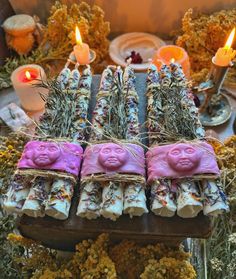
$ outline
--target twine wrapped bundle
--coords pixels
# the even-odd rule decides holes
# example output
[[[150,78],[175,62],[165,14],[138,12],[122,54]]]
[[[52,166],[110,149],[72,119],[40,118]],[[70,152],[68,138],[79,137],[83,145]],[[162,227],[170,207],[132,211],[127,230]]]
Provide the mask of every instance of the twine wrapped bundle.
[[[128,144],[135,144],[139,143],[138,98],[134,85],[135,78],[133,70],[127,65],[123,77],[123,72],[119,66],[113,74],[109,68],[104,71],[102,77],[93,119],[93,130],[91,134],[90,141],[95,153],[96,144],[103,142],[111,145],[111,148],[116,148],[122,153],[126,148],[129,149]],[[100,173],[87,176],[81,178],[83,190],[81,192],[81,196],[78,208],[77,215],[91,219],[99,217],[101,215],[112,220],[116,220],[121,215],[123,211],[131,216],[139,216],[147,212],[144,186],[145,180],[144,176],[134,174],[113,172],[111,175]]]
[[[41,117],[39,125],[36,130],[35,139],[46,142],[50,142],[57,145],[59,150],[64,143],[70,143],[77,144],[85,139],[85,131],[90,94],[92,78],[91,72],[89,66],[84,70],[81,78],[77,67],[72,71],[66,66],[59,75],[58,80],[42,86],[49,87],[50,93],[46,101],[45,112]],[[59,172],[54,170],[24,169],[17,170],[5,201],[5,206],[6,210],[20,213],[24,213],[30,216],[37,217],[42,217],[46,214],[57,219],[64,219],[68,218],[74,187],[77,182],[76,176],[66,172]]]
[[[193,134],[191,139],[204,139],[205,133],[204,129],[201,124],[198,115],[198,110],[195,105],[193,100],[193,96],[187,82],[186,78],[183,73],[182,68],[178,64],[172,63],[170,65],[172,72],[172,76],[175,83],[178,89],[179,95],[181,99],[182,107],[186,107],[189,111],[190,116],[189,118],[192,123],[193,130]],[[200,189],[203,206],[203,213],[206,215],[217,216],[217,215],[229,210],[225,195],[222,189],[222,186],[219,178],[215,179],[202,179],[197,182],[197,187],[199,192],[199,188]],[[180,185],[180,189],[184,189],[184,185]],[[188,136],[186,131],[181,134]],[[181,192],[179,196],[181,198]]]
[[[175,142],[193,142],[204,138],[204,131],[198,117],[198,110],[195,106],[189,85],[183,73],[181,66],[174,63],[170,63],[170,67],[163,65],[159,73],[157,71],[155,66],[151,65],[148,74],[147,82],[148,84],[147,94],[148,102],[148,120],[149,142],[152,147],[163,143],[168,144]],[[151,189],[151,208],[154,213],[161,216],[170,217],[174,215],[176,210],[178,215],[184,218],[188,218],[195,217],[203,209],[205,214],[215,214],[227,209],[227,205],[222,198],[223,194],[220,190],[216,191],[216,185],[213,180],[203,179],[210,176],[203,176],[198,178],[195,177],[191,178],[172,179],[168,178],[158,179],[152,182]],[[212,199],[208,197],[208,204],[206,207],[206,188],[213,194]],[[213,199],[217,199],[217,206],[210,206],[209,204],[213,205]],[[212,187],[199,187],[201,184],[209,186],[209,182]]]

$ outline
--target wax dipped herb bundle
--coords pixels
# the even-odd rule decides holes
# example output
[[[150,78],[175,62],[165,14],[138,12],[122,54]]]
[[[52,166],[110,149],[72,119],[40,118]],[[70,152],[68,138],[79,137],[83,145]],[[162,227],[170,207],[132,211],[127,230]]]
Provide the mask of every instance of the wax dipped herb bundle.
[[[88,107],[89,104],[92,76],[89,65],[84,69],[81,77],[78,69],[71,70],[66,67],[62,70],[57,80],[41,85],[48,88],[50,93],[46,101],[45,111],[40,120],[33,139],[26,144],[24,151],[18,163],[18,167],[11,181],[4,204],[5,209],[9,212],[22,213],[35,217],[42,217],[46,214],[58,219],[64,219],[68,218],[72,198],[80,166],[83,150],[79,143],[85,139]]]
[[[104,21],[104,13],[102,9],[96,5],[91,6],[84,2],[78,4],[74,3],[70,7],[57,0],[51,9],[47,24],[43,30],[42,42],[27,56],[18,56],[7,59],[5,64],[0,69],[0,88],[6,88],[11,86],[10,76],[13,70],[21,65],[30,64],[38,64],[40,65],[51,74],[51,72],[57,72],[54,66],[57,61],[65,61],[73,50],[73,46],[76,44],[74,31],[77,24],[79,27],[83,41],[89,45],[91,49],[95,50],[97,58],[93,65],[95,71],[99,70],[101,62],[103,62],[108,53],[109,42],[107,38],[110,31],[109,22]]]
[[[150,66],[147,78],[148,119],[147,124],[149,135],[149,142],[152,147],[147,154],[148,182],[151,186],[151,209],[155,214],[167,217],[172,217],[176,211],[178,215],[184,218],[194,218],[202,209],[205,215],[215,215],[228,210],[225,196],[221,188],[221,184],[219,180],[219,171],[213,149],[210,145],[204,142],[204,131],[198,118],[198,112],[193,100],[189,85],[183,73],[181,66],[173,62],[168,66],[164,64],[158,73],[154,65]],[[208,162],[208,165],[204,165],[204,162]],[[203,164],[201,161],[204,156]],[[201,163],[203,168],[200,170]]]
[[[140,144],[139,132],[138,109],[138,97],[134,84],[135,78],[134,73],[131,67],[127,66],[124,72],[118,66],[113,75],[112,67],[108,67],[103,73],[97,99],[96,106],[93,113],[92,130],[90,137],[91,146],[86,149],[81,175],[81,192],[77,215],[91,219],[99,217],[101,215],[106,218],[116,220],[123,212],[132,216],[139,216],[147,212],[144,185],[144,155],[143,150]]]

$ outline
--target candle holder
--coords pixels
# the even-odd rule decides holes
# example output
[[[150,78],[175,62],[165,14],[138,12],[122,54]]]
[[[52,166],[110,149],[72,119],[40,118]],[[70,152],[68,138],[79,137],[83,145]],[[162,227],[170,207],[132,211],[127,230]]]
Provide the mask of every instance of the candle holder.
[[[75,56],[74,51],[72,51],[69,56],[68,61],[73,64],[76,65],[77,63],[76,57]],[[90,49],[89,51],[90,55],[89,64],[91,64],[96,58],[96,53],[95,51]]]
[[[202,82],[197,88],[197,93],[201,103],[199,110],[201,123],[205,126],[217,126],[222,124],[226,122],[230,118],[232,111],[229,101],[226,95],[222,94],[221,88],[229,68],[233,66],[232,62],[227,66],[219,66],[214,63],[214,58],[213,56],[211,68],[206,82]]]

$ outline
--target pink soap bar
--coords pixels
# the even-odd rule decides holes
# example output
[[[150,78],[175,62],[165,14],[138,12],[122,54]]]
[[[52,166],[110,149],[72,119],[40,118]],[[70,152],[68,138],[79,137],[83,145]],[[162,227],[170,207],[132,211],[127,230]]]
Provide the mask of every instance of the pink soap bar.
[[[208,174],[219,175],[220,173],[216,160],[215,154],[213,149],[211,145],[205,142],[199,142],[178,143],[169,145],[157,146],[148,151],[146,155],[147,160],[148,174],[148,183],[160,178],[171,178],[190,177],[194,175],[203,174]]]
[[[31,169],[52,170],[56,170],[68,173],[77,176],[79,173],[83,151],[82,147],[77,144],[65,142],[57,142],[47,141],[49,142],[41,141],[31,141],[26,144],[20,160],[19,160],[17,165],[19,169]]]
[[[143,148],[139,145],[128,143],[121,144],[121,145],[113,143],[106,143],[102,144],[98,144],[91,146],[87,147],[84,154],[84,161],[82,166],[81,175],[82,178],[89,175],[94,174],[102,174],[127,173],[132,174],[145,175],[145,157]]]

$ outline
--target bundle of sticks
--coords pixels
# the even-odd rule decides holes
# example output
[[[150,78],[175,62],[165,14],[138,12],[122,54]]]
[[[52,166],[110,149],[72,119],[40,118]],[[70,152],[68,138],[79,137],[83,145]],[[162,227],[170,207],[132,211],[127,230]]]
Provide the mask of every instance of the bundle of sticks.
[[[133,216],[140,216],[147,212],[145,190],[145,174],[144,155],[140,137],[140,127],[138,117],[138,96],[135,87],[135,77],[133,69],[128,65],[123,72],[121,68],[108,67],[102,74],[99,91],[97,95],[95,108],[93,113],[92,126],[92,131],[90,137],[90,146],[86,149],[81,174],[81,188],[80,199],[77,212],[77,215],[89,219],[94,219],[100,216],[115,220],[124,213]],[[90,162],[98,165],[92,167]]]
[[[83,150],[79,144],[85,140],[88,109],[91,91],[92,76],[89,65],[85,68],[81,77],[77,64],[71,72],[67,64],[57,78],[58,79],[41,85],[49,88],[49,94],[46,100],[45,111],[41,117],[34,136],[32,140],[26,144],[25,148],[10,186],[4,204],[5,208],[8,212],[23,213],[29,216],[36,217],[43,217],[45,214],[57,219],[67,219],[68,217],[75,185],[77,184],[80,166]]]
[[[168,217],[172,217],[175,213],[184,218],[191,218],[197,216],[202,209],[205,215],[216,215],[229,209],[219,181],[219,173],[217,165],[215,161],[213,150],[207,144],[204,139],[205,133],[198,117],[198,110],[194,103],[189,83],[185,77],[180,65],[173,62],[169,66],[163,65],[158,73],[155,65],[150,65],[147,76],[147,98],[148,102],[147,113],[147,126],[148,130],[150,151],[149,150],[148,172],[149,176],[148,180],[151,187],[151,210],[157,215]],[[153,156],[157,158],[156,164],[158,165],[158,175],[155,176],[155,171],[153,165]],[[194,170],[200,171],[201,175],[195,175]],[[203,157],[204,153],[205,163],[201,161],[200,157]],[[159,146],[163,147],[156,149],[154,148]],[[212,170],[208,168],[211,164]],[[162,174],[160,170],[164,170]],[[205,168],[203,171],[201,167]]]

